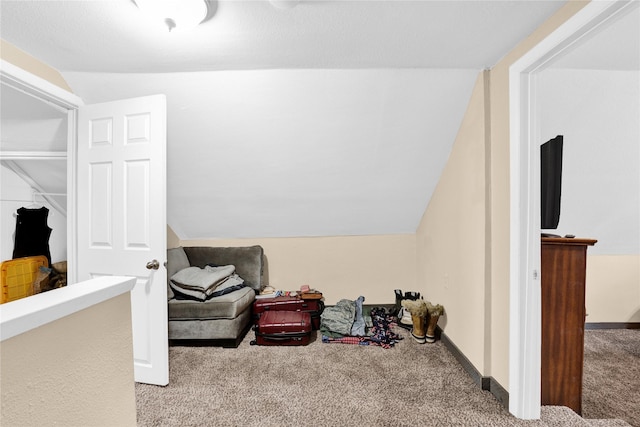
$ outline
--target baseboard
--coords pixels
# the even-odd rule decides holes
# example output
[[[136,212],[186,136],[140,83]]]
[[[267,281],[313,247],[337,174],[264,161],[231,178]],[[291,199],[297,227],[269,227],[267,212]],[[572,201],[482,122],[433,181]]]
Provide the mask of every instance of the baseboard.
[[[484,378],[480,373],[467,358],[448,337],[444,332],[441,332],[441,341],[445,346],[452,354],[461,365],[475,383],[484,390],[483,378]],[[440,329],[439,327],[436,329]]]
[[[589,330],[608,329],[640,329],[640,322],[591,322],[589,323],[585,323],[585,329]]]
[[[507,409],[509,408],[509,393],[492,377],[484,377],[473,365],[467,358],[439,327],[436,329],[440,336],[441,341],[461,365],[475,383],[483,390],[491,392],[494,397]]]
[[[489,388],[483,390],[488,390],[502,405],[505,409],[509,410],[509,394],[507,390],[499,383],[492,377],[488,377],[489,379]]]

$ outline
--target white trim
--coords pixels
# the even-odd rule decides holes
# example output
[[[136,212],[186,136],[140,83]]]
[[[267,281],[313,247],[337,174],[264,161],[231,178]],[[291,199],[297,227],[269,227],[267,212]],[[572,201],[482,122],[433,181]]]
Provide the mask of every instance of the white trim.
[[[63,112],[70,109],[74,109],[84,104],[81,98],[70,92],[57,86],[42,78],[28,72],[4,60],[0,60],[0,82],[8,86],[51,104]]]
[[[509,361],[509,411],[517,417],[524,419],[538,419],[540,415],[540,363],[541,334],[540,315],[541,301],[539,276],[540,266],[539,167],[538,115],[535,106],[535,75],[547,67],[553,59],[565,53],[583,37],[626,9],[637,6],[637,2],[626,0],[607,1],[593,0],[556,30],[514,63],[509,69],[510,113],[510,328]]]
[[[63,287],[10,302],[0,305],[0,341],[3,341],[57,320],[99,303],[131,291],[135,284],[136,278],[116,276],[106,276],[89,280],[76,285]]]
[[[68,111],[67,115],[68,119],[67,126],[67,205],[69,208],[67,212],[67,260],[74,260],[69,265],[67,276],[68,283],[75,283],[78,281],[77,254],[78,247],[77,234],[78,223],[77,222],[77,117],[78,109],[73,109]]]

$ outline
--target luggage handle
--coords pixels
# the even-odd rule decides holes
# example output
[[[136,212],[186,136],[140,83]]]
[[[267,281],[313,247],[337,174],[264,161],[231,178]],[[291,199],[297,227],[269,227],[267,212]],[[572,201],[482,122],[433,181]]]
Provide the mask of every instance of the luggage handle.
[[[268,337],[262,336],[262,338],[266,341],[301,341],[303,337]]]
[[[274,336],[271,334],[267,334],[261,333],[256,330],[256,336],[260,336],[267,340],[278,341],[284,341],[294,338],[292,339],[299,338],[303,338],[309,335],[308,333],[292,333],[288,335],[284,336]]]

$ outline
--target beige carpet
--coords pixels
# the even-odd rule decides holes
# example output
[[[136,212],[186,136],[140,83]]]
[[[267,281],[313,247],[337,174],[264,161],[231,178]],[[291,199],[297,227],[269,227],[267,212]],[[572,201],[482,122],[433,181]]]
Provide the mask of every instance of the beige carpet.
[[[583,418],[618,418],[626,420],[631,425],[640,427],[640,329],[616,329],[612,330],[585,330],[585,344],[583,384]]]
[[[318,338],[307,347],[261,347],[248,345],[253,333],[249,333],[237,350],[211,347],[170,347],[170,386],[164,387],[137,384],[138,425],[144,426],[623,426],[628,424],[617,420],[585,421],[565,407],[543,407],[541,420],[521,421],[510,415],[489,392],[483,391],[474,383],[441,342],[419,345],[408,337],[393,349],[339,344],[323,344]]]

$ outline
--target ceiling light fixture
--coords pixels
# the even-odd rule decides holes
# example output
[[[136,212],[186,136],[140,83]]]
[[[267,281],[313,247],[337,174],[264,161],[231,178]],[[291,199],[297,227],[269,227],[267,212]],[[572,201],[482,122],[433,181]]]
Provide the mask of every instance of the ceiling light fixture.
[[[181,31],[195,27],[210,17],[210,7],[208,0],[134,0],[134,2],[141,11],[157,22],[163,23],[168,29],[170,33],[172,30]]]
[[[277,8],[282,9],[291,9],[297,6],[300,1],[301,0],[269,0],[272,5]]]

